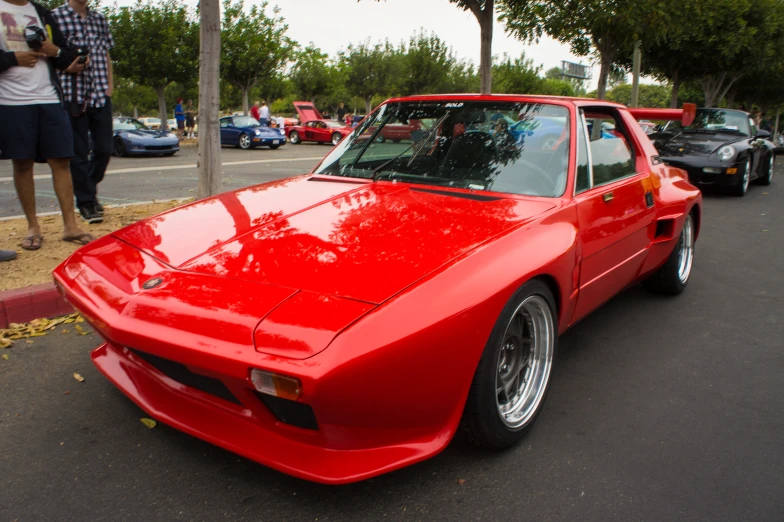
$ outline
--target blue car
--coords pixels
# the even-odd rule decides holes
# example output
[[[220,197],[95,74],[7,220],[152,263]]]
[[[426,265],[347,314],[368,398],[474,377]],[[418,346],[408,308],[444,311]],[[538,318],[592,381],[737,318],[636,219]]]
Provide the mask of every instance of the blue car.
[[[272,128],[266,126],[262,126],[255,118],[248,116],[232,116],[219,119],[220,129],[221,145],[237,146],[243,149],[248,149],[260,146],[268,146],[272,149],[276,149],[286,143],[286,137],[282,129]]]
[[[119,117],[113,119],[114,143],[114,155],[118,156],[143,155],[156,155],[173,156],[179,149],[179,140],[176,134],[170,132],[154,130],[147,127],[140,121],[132,118]]]

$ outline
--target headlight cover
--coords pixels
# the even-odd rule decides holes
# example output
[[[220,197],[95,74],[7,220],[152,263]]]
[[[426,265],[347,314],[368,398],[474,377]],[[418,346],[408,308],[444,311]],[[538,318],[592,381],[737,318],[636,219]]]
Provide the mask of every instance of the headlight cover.
[[[717,153],[718,156],[721,161],[729,161],[734,157],[736,152],[734,147],[730,145],[725,145],[720,148]]]
[[[259,130],[255,130],[255,134],[258,136],[262,134],[261,133]]]

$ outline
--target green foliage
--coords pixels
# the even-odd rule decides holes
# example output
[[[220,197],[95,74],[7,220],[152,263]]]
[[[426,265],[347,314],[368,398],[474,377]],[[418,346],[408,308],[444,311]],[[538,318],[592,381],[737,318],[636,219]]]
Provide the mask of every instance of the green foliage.
[[[157,113],[157,100],[155,92],[151,87],[137,84],[124,78],[115,75],[114,82],[115,86],[112,100],[112,104],[114,112],[125,116],[134,116],[135,109],[139,115],[153,114]]]
[[[334,96],[337,91],[342,91],[343,75],[330,61],[327,55],[312,45],[297,53],[296,61],[289,75],[296,93],[303,99],[315,102],[317,98],[322,98],[326,96]]]
[[[500,62],[493,65],[493,73],[495,88],[496,92],[508,94],[530,94],[540,92],[544,80],[540,77],[541,67],[534,66],[533,60],[527,59],[524,53],[518,58],[513,59],[505,53],[503,58]]]
[[[258,83],[268,82],[262,91],[271,92],[280,81],[280,75],[284,66],[294,53],[294,42],[285,35],[288,28],[276,7],[272,9],[272,15],[267,15],[268,2],[264,1],[257,5],[253,4],[249,12],[245,10],[244,0],[225,0],[223,6],[223,19],[221,29],[221,77],[240,90],[246,104],[249,90]]]
[[[541,94],[545,94],[559,96],[570,96],[568,97],[576,96],[576,92],[574,86],[568,81],[557,79],[545,78],[542,84],[541,90],[538,92]]]
[[[411,36],[407,48],[402,45],[401,50],[403,67],[400,84],[400,91],[405,94],[427,94],[443,92],[447,89],[452,71],[456,64],[456,59],[448,45],[433,33],[427,34],[421,28],[419,33]]]
[[[664,108],[669,107],[670,97],[670,86],[662,85],[639,84],[638,106],[650,108]],[[632,85],[625,83],[617,86],[608,91],[606,95],[607,100],[623,104],[624,105],[630,106]]]
[[[398,54],[387,40],[386,42],[372,45],[368,42],[348,46],[347,50],[339,53],[339,60],[345,72],[346,84],[346,89],[349,94],[362,99],[365,103],[367,112],[371,111],[371,100],[373,96],[390,94],[394,85],[399,79],[400,60]]]

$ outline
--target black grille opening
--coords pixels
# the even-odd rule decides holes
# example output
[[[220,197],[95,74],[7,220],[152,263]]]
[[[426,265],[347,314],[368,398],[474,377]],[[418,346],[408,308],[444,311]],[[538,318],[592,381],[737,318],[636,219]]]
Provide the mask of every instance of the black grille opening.
[[[185,365],[154,355],[134,349],[129,349],[135,354],[164,374],[168,377],[178,382],[235,404],[242,406],[241,402],[232,394],[222,381],[216,379],[191,372]]]
[[[147,150],[170,150],[172,149],[172,145],[149,145],[144,147]]]
[[[310,406],[306,404],[261,393],[255,392],[261,401],[266,405],[279,421],[301,428],[315,430],[319,428],[314,413]]]
[[[489,201],[494,201],[502,199],[494,196],[481,195],[472,193],[467,193],[447,191],[442,190],[426,189],[417,188],[411,189],[412,191],[436,194],[454,197],[486,202]]]

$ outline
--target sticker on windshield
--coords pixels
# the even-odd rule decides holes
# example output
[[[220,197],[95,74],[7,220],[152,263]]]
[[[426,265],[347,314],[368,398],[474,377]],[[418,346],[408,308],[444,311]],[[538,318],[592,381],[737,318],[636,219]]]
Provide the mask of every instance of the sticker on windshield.
[[[448,103],[444,106],[447,108],[459,108],[463,106],[465,104],[463,103]]]

